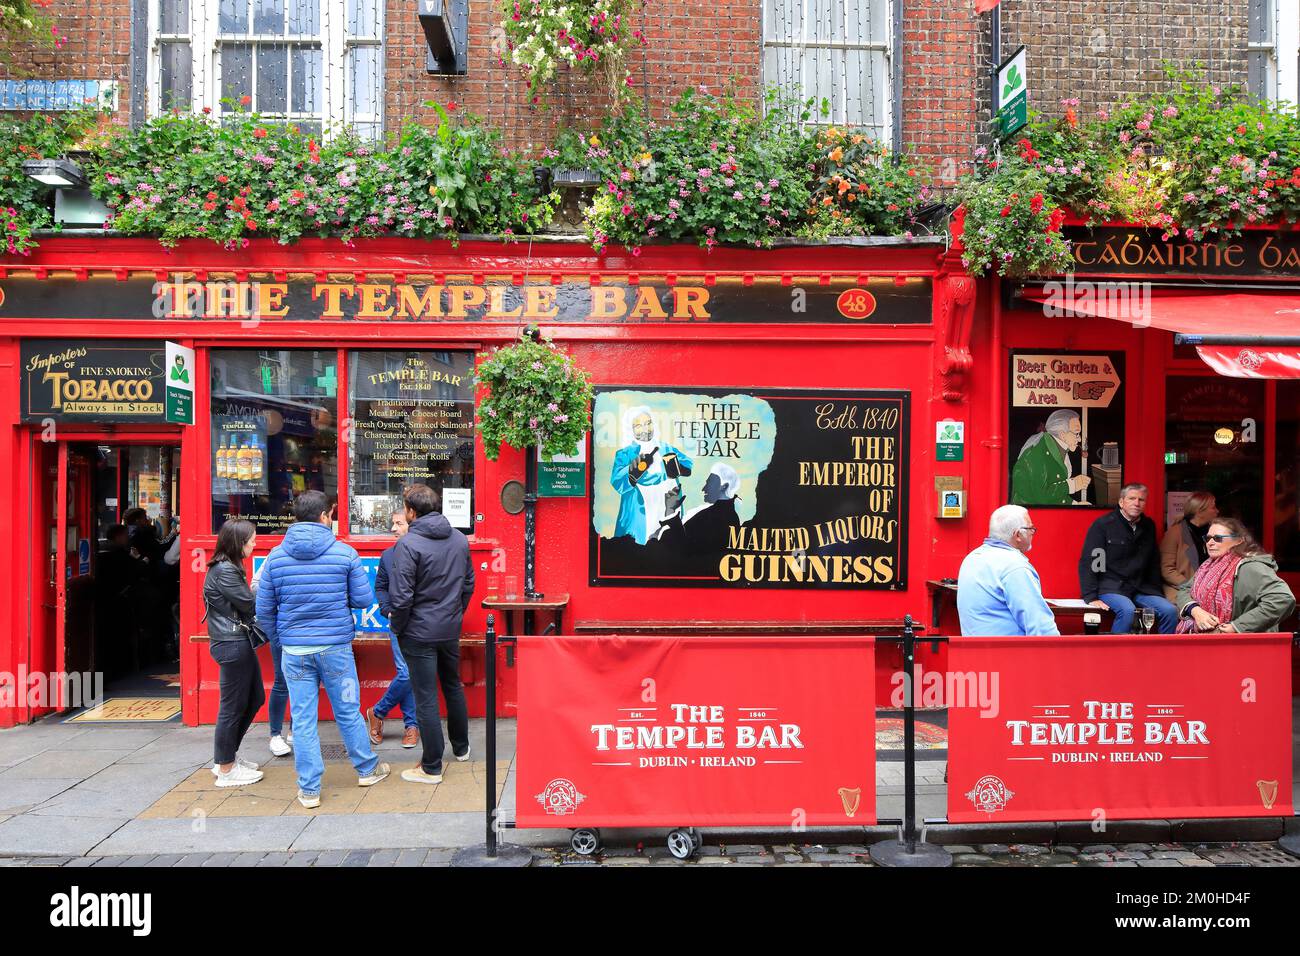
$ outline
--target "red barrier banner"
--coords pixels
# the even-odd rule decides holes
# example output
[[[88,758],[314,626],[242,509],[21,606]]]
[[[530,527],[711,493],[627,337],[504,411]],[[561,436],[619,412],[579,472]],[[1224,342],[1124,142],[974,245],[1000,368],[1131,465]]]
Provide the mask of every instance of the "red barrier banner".
[[[517,825],[521,827],[744,826],[789,826],[870,825],[875,823],[874,642],[870,637],[518,637]]]
[[[952,638],[949,653],[949,755],[948,818],[953,823],[1262,816],[1292,816],[1292,715],[1290,634],[1253,635]],[[993,690],[992,694],[964,692],[975,687]]]

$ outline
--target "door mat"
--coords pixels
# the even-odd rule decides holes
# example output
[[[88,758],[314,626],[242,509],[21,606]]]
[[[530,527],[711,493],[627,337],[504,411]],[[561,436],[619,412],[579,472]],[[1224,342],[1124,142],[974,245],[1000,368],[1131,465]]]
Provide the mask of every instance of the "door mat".
[[[65,723],[72,722],[99,723],[122,722],[161,722],[173,719],[181,713],[181,701],[176,698],[119,697],[106,700],[97,706],[68,719]]]

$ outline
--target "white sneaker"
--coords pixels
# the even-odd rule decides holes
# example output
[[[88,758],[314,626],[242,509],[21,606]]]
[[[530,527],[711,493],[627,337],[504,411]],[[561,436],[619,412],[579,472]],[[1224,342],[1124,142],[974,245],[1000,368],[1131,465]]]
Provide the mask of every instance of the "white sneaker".
[[[375,768],[369,776],[359,777],[358,782],[359,786],[366,787],[372,786],[380,782],[389,776],[390,772],[390,765],[382,762],[377,764]]]
[[[273,756],[278,757],[284,756],[292,752],[292,736],[287,740],[281,735],[271,736],[269,743],[269,749]]]
[[[305,809],[314,809],[320,806],[320,794],[307,794],[300,790],[297,796],[298,801]]]
[[[227,773],[216,772],[216,787],[237,787],[252,784],[261,781],[264,775],[261,771],[251,769],[238,763]]]
[[[464,762],[470,760],[470,748],[468,745],[464,753],[457,755],[453,753],[457,761]]]
[[[255,771],[259,769],[259,764],[246,760],[241,757],[237,756],[235,764],[248,770]],[[219,765],[215,761],[211,769],[214,775],[220,775]]]

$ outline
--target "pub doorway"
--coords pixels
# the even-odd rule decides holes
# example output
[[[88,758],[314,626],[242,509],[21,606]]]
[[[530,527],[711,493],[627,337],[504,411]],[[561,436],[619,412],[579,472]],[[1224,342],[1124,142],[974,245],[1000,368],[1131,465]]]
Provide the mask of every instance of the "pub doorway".
[[[180,698],[179,632],[180,594],[179,496],[181,455],[178,438],[155,436],[83,436],[44,442],[34,435],[35,460],[42,480],[34,484],[36,541],[41,551],[33,584],[38,593],[39,620],[33,622],[32,668],[59,674],[97,674],[106,697]],[[59,711],[80,705],[76,700],[50,700],[48,710]]]

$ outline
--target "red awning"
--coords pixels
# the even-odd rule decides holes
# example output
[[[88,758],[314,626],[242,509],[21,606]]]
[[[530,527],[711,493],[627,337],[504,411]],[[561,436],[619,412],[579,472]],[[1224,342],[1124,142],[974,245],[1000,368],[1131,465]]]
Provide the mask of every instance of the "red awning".
[[[1022,299],[1042,304],[1048,317],[1088,316],[1126,322],[1138,328],[1153,327],[1187,336],[1205,362],[1222,375],[1250,378],[1300,378],[1300,292],[1240,292],[1154,288],[1139,282],[1068,280],[1023,288]]]

